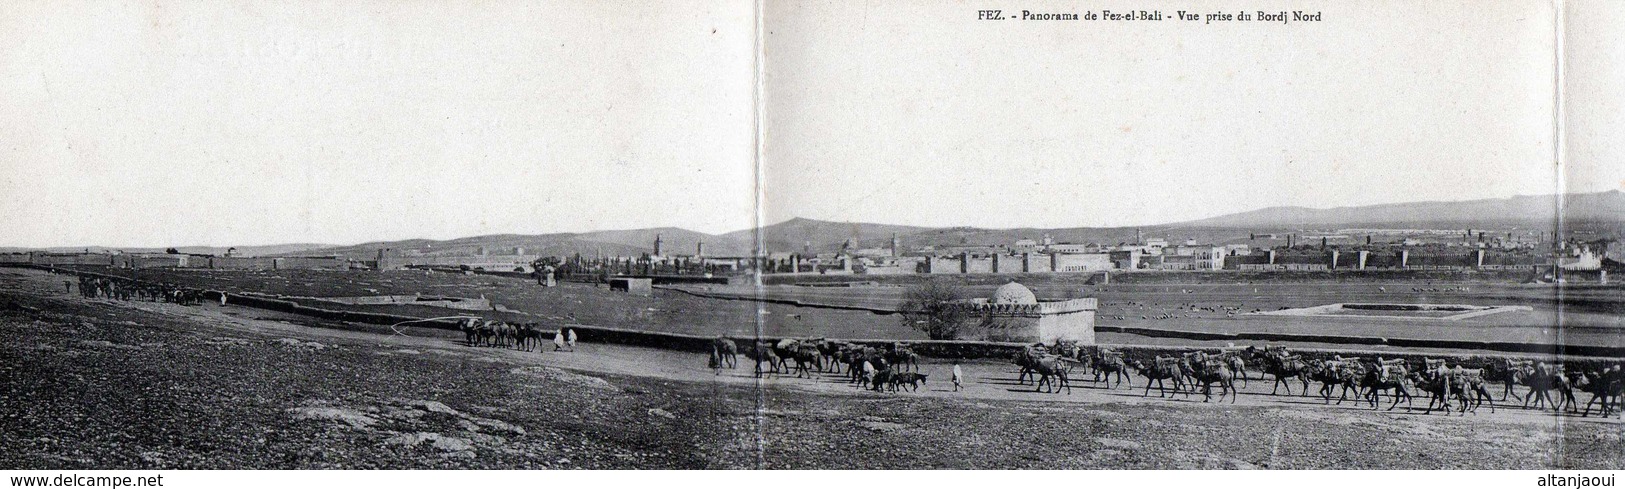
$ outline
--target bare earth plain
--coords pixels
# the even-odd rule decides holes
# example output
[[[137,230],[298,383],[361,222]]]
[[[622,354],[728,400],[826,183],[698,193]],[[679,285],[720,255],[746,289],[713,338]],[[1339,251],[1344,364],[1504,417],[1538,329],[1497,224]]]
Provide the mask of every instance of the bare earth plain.
[[[1402,404],[1394,411],[1324,403],[1318,398],[1268,395],[1268,382],[1251,381],[1236,403],[1202,403],[1200,397],[1142,397],[1142,378],[1116,390],[1080,381],[1072,394],[1042,394],[1014,383],[1014,366],[995,361],[966,363],[968,383],[964,392],[951,392],[944,363],[923,364],[931,379],[918,392],[880,393],[858,390],[833,374],[756,379],[744,368],[713,374],[700,354],[587,343],[574,352],[532,352],[463,346],[456,332],[328,322],[232,306],[196,306],[89,299],[64,291],[62,275],[0,269],[0,329],[8,340],[0,348],[0,428],[10,441],[0,448],[0,466],[15,468],[855,468],[1487,468],[1491,469],[1614,468],[1625,462],[1624,423],[1503,405],[1464,416],[1425,415]],[[665,298],[624,298],[638,306]],[[323,296],[372,294],[323,290]]]
[[[1041,299],[1096,297],[1099,301],[1098,325],[1198,332],[1316,334],[1393,338],[1468,340],[1625,347],[1625,287],[1566,289],[1560,301],[1552,286],[1475,282],[1444,283],[1439,281],[1387,282],[1333,281],[1285,283],[1231,279],[1236,275],[1186,274],[1207,283],[1115,283],[1102,287],[1051,279],[1027,283]],[[507,311],[481,313],[502,320],[560,325],[577,324],[703,335],[751,335],[883,339],[925,339],[924,335],[901,324],[897,315],[877,312],[895,310],[906,290],[903,286],[841,287],[768,286],[760,290],[746,286],[687,285],[656,289],[653,297],[630,296],[590,284],[565,283],[557,288],[541,288],[531,281],[494,276],[415,271],[318,271],[94,270],[232,293],[246,292],[295,297],[333,297],[424,294],[474,298],[485,297]],[[1456,321],[1419,318],[1412,320],[1328,316],[1292,317],[1252,313],[1343,302],[1414,303],[1528,306],[1530,310],[1498,313]],[[315,307],[433,317],[461,312],[425,306],[344,305],[320,301],[294,299]],[[1213,346],[1221,343],[1104,332],[1096,338],[1102,343]],[[969,295],[988,295],[997,285],[967,286]],[[1338,346],[1307,343],[1288,343],[1300,347]],[[1164,280],[1182,278],[1177,274],[1163,274]],[[1240,314],[1227,314],[1225,307],[1238,309]],[[1469,351],[1436,350],[1441,352],[1478,353]]]

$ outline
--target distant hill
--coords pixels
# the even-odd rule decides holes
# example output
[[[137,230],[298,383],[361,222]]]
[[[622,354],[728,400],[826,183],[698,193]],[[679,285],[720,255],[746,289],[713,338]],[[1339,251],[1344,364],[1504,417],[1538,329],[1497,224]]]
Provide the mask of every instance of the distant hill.
[[[964,227],[929,229],[902,237],[905,249],[917,249],[924,246],[942,247],[1007,245],[1021,239],[1039,240],[1047,236],[1059,243],[1088,243],[1107,244],[1130,243],[1135,241],[1137,230],[1141,231],[1145,238],[1172,238],[1177,235],[1179,239],[1194,238],[1205,243],[1218,241],[1207,237],[1182,234],[1170,234],[1175,228],[1164,226],[1145,226],[1141,227],[1101,228],[1058,228],[1052,229],[1030,228],[993,229]],[[1245,239],[1247,232],[1238,233]],[[1237,233],[1228,233],[1227,237]]]
[[[746,256],[752,253],[752,245],[750,239],[736,239],[728,235],[720,236],[673,227],[591,232],[575,235],[578,239],[590,242],[614,244],[652,252],[654,239],[659,235],[663,244],[663,253],[689,255],[696,253],[698,241],[704,240],[706,247],[706,254],[713,256]]]
[[[567,256],[577,253],[590,257],[600,252],[606,256],[634,256],[653,252],[653,244],[657,234],[661,239],[665,253],[692,256],[701,240],[705,242],[707,256],[747,256],[753,253],[755,242],[753,229],[715,235],[673,227],[656,228],[533,235],[495,235],[443,240],[408,240],[370,243],[322,249],[318,253],[339,255],[357,259],[371,259],[380,248],[428,255],[471,255],[483,249],[490,254],[509,254],[522,247],[526,254]],[[810,241],[816,251],[835,251],[849,238],[857,238],[863,247],[879,247],[888,245],[892,233],[909,234],[924,231],[929,228],[859,223],[842,223],[802,219],[792,220],[762,228],[771,250],[801,250],[804,242]]]
[[[761,238],[769,251],[801,251],[809,242],[815,252],[838,251],[841,245],[849,239],[855,239],[859,247],[888,247],[892,233],[902,236],[913,235],[931,228],[897,225],[824,221],[802,218],[795,218],[783,222],[761,227]],[[747,229],[724,234],[720,237],[733,242],[752,243],[755,239],[755,231]]]
[[[1222,244],[1246,242],[1250,233],[1372,227],[1418,229],[1491,229],[1515,227],[1533,229],[1550,227],[1561,197],[1565,218],[1574,227],[1583,224],[1618,234],[1625,231],[1625,192],[1613,191],[1596,193],[1516,197],[1452,202],[1420,202],[1323,209],[1300,207],[1274,207],[1180,223],[1115,228],[997,229],[966,227],[937,228],[796,218],[762,227],[760,233],[768,251],[800,251],[808,244],[815,253],[835,252],[850,238],[861,248],[888,247],[895,232],[908,250],[924,247],[1003,245],[1022,239],[1041,239],[1046,236],[1063,243],[1097,243],[1105,245],[1134,242],[1138,232],[1145,238],[1163,238],[1175,243],[1189,239],[1202,243]],[[489,254],[511,254],[522,248],[525,254],[561,256],[580,255],[635,256],[652,252],[655,235],[661,236],[667,254],[692,255],[698,242],[704,240],[708,256],[745,256],[754,252],[758,230],[749,229],[714,235],[673,227],[656,228],[533,235],[492,235],[444,240],[406,240],[341,246],[302,244],[238,247],[237,253],[248,256],[338,255],[358,259],[371,259],[382,248],[427,255],[471,255],[483,250]],[[179,247],[182,253],[225,254],[226,247]],[[123,249],[127,252],[163,252],[162,248]],[[81,251],[87,249],[62,247],[49,251]],[[113,248],[88,247],[94,252]],[[23,251],[27,249],[0,249],[4,251]]]
[[[336,246],[328,244],[315,244],[301,243],[299,244],[286,244],[259,246],[236,246],[236,254],[243,256],[298,255],[308,254],[317,255],[325,255],[320,250]],[[184,253],[189,253],[223,255],[232,247],[178,247],[177,251]]]
[[[645,252],[642,248],[622,244],[581,239],[580,235],[568,233],[539,235],[492,235],[444,240],[431,240],[421,239],[365,243],[357,245],[326,248],[315,252],[326,255],[338,255],[353,259],[376,259],[378,249],[389,249],[399,253],[416,253],[428,256],[474,255],[482,251],[494,255],[513,254],[522,250],[525,254],[555,256],[567,256],[578,253],[591,257],[600,252],[607,256],[634,256]]]
[[[1232,228],[1339,228],[1385,226],[1391,227],[1434,228],[1474,227],[1483,228],[1551,224],[1557,214],[1559,195],[1544,195],[1448,202],[1417,202],[1323,209],[1299,207],[1274,207],[1181,223],[1181,226]],[[1618,222],[1625,219],[1625,193],[1618,191],[1563,195],[1563,217],[1572,222]]]
[[[1275,207],[1180,223],[1112,228],[1029,228],[995,229],[967,227],[927,228],[856,223],[835,223],[798,218],[765,228],[766,240],[772,250],[800,250],[802,242],[811,240],[815,249],[825,251],[837,250],[848,229],[861,229],[862,247],[884,246],[892,231],[898,232],[906,248],[1007,244],[1020,239],[1040,239],[1047,235],[1057,242],[1113,244],[1135,242],[1137,232],[1145,238],[1163,238],[1172,241],[1194,240],[1200,243],[1226,244],[1246,242],[1250,233],[1314,229],[1332,229],[1374,227],[1414,229],[1463,229],[1546,228],[1552,226],[1560,197],[1563,201],[1563,215],[1572,228],[1584,225],[1625,232],[1625,191],[1517,197],[1449,202],[1419,202],[1322,209],[1299,207]],[[748,230],[728,234],[748,237]]]

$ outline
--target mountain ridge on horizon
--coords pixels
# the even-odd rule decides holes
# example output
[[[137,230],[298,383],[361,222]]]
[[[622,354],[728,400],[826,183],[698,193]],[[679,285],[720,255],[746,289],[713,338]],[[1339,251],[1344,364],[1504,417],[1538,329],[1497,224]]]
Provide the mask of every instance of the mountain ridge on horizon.
[[[769,251],[797,251],[810,247],[814,252],[835,251],[850,239],[859,248],[886,247],[894,232],[911,246],[991,245],[1047,235],[1064,242],[1129,242],[1139,232],[1168,233],[1199,231],[1214,243],[1247,235],[1249,230],[1264,232],[1311,228],[1325,230],[1371,227],[1427,228],[1484,228],[1550,224],[1561,196],[1567,221],[1625,224],[1625,192],[1614,190],[1601,192],[1539,195],[1457,201],[1424,201],[1323,208],[1276,206],[1194,220],[1154,225],[1101,227],[1035,228],[986,228],[971,226],[939,227],[832,221],[798,217],[759,227],[713,234],[671,226],[635,229],[535,234],[492,234],[440,240],[420,239],[373,241],[353,245],[287,244],[237,247],[240,254],[251,256],[337,255],[368,259],[384,248],[430,255],[468,254],[482,249],[491,254],[506,254],[523,247],[526,254],[566,256],[579,253],[585,256],[633,256],[653,251],[654,237],[661,236],[663,253],[693,255],[703,239],[708,256],[745,256],[753,253],[758,232]],[[229,247],[177,247],[183,253],[221,254]],[[0,251],[75,251],[87,247],[11,248]],[[143,247],[123,250],[156,250],[161,248]],[[113,247],[88,247],[105,250]]]

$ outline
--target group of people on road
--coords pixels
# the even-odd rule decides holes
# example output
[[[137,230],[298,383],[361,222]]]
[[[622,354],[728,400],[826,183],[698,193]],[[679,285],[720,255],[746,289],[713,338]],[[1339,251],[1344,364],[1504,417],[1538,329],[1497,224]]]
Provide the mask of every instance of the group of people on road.
[[[174,303],[184,305],[195,305],[203,299],[203,291],[179,287],[167,284],[153,283],[119,277],[78,274],[77,281],[79,293],[86,298],[102,298],[126,301],[132,300]],[[73,293],[74,281],[64,280],[65,293]]]
[[[484,319],[476,317],[462,317],[458,323],[458,327],[465,335],[467,346],[511,347],[526,351],[535,351],[540,345],[544,332],[541,323],[526,323],[512,324],[502,321]],[[552,335],[552,341],[555,347],[554,351],[574,351],[577,341],[576,331],[572,328],[557,328]]]

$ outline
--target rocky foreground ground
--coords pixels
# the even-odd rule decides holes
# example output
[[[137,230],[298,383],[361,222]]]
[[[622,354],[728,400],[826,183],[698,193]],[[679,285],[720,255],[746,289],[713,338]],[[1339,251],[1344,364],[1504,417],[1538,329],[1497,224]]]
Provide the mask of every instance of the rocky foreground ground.
[[[0,467],[19,469],[146,468],[1030,468],[1488,468],[1492,469],[1617,468],[1625,461],[1624,424],[1566,417],[1485,415],[1455,417],[1324,408],[1314,404],[1225,406],[1140,402],[1069,403],[1021,400],[842,393],[596,372],[577,361],[562,369],[543,354],[532,360],[447,343],[446,348],[405,348],[377,332],[338,337],[246,330],[213,319],[49,292],[22,280],[0,276],[0,428],[9,442],[0,445]]]

